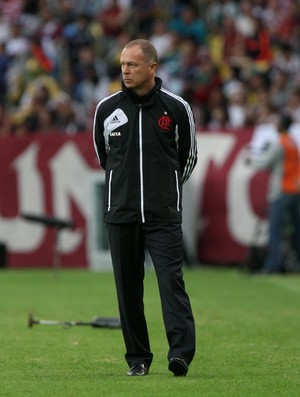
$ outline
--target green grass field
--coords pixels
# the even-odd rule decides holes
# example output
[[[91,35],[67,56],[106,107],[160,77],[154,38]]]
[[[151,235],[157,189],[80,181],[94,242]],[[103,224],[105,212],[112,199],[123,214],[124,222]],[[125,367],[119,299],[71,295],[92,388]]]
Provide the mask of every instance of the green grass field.
[[[113,275],[109,272],[94,272],[82,270],[64,270],[55,279],[51,270],[15,270],[1,269],[0,274],[0,342],[0,397],[43,397],[146,396],[261,397],[295,397],[300,395],[300,275],[254,277],[244,274],[235,269],[205,268],[185,269],[185,283],[191,299],[197,326],[197,353],[186,378],[175,378],[167,369],[167,348],[155,275],[151,270],[147,270],[145,284],[145,305],[154,360],[149,375],[141,378],[126,376],[127,367],[124,358],[124,346],[120,329],[103,329],[81,326],[71,327],[36,325],[29,329],[27,325],[28,312],[32,311],[37,319],[90,321],[95,316],[118,316]]]

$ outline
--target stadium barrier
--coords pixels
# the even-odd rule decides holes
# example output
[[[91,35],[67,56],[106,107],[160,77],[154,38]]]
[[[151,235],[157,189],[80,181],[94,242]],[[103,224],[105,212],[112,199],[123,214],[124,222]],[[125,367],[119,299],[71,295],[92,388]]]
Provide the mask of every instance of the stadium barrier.
[[[61,267],[104,269],[110,268],[110,262],[105,228],[102,222],[104,173],[99,167],[90,133],[73,136],[54,134],[0,138],[0,241],[6,248],[6,266],[11,268],[52,267],[53,254],[54,230],[38,223],[28,222],[20,215],[26,213],[72,220],[75,226],[71,229],[62,230],[59,244]],[[192,177],[184,186],[184,219],[183,226],[186,251],[191,263],[224,264],[239,264],[245,256],[248,248],[253,242],[255,227],[260,219],[265,231],[267,226],[264,214],[266,190],[268,175],[256,172],[246,165],[244,159],[245,149],[251,139],[252,131],[242,130],[234,132],[201,132],[197,133],[198,153],[198,162]],[[262,233],[262,244],[266,242],[266,233]]]

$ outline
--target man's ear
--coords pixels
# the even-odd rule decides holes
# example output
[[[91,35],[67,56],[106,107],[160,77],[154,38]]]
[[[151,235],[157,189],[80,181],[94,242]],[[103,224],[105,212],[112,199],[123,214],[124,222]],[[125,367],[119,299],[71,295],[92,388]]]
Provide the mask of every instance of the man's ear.
[[[157,70],[157,66],[156,62],[153,62],[150,66],[150,70],[152,75],[155,75]]]

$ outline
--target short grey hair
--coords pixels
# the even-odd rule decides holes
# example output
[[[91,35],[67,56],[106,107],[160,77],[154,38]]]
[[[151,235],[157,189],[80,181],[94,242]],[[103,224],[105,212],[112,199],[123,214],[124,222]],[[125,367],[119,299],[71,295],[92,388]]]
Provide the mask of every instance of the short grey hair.
[[[124,48],[130,48],[136,46],[140,46],[145,57],[148,63],[149,62],[155,62],[158,66],[159,61],[158,54],[156,49],[153,44],[149,41],[144,39],[136,39],[127,43]]]

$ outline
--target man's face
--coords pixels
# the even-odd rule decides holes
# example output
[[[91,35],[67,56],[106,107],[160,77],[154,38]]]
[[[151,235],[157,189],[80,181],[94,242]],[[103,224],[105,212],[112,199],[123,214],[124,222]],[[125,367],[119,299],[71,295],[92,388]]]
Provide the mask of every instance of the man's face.
[[[126,48],[122,51],[120,61],[121,65],[121,69],[123,81],[126,87],[131,89],[139,95],[143,95],[150,91],[154,84],[154,79],[156,68],[156,63],[152,62],[148,63],[140,47],[141,46],[137,46]]]

